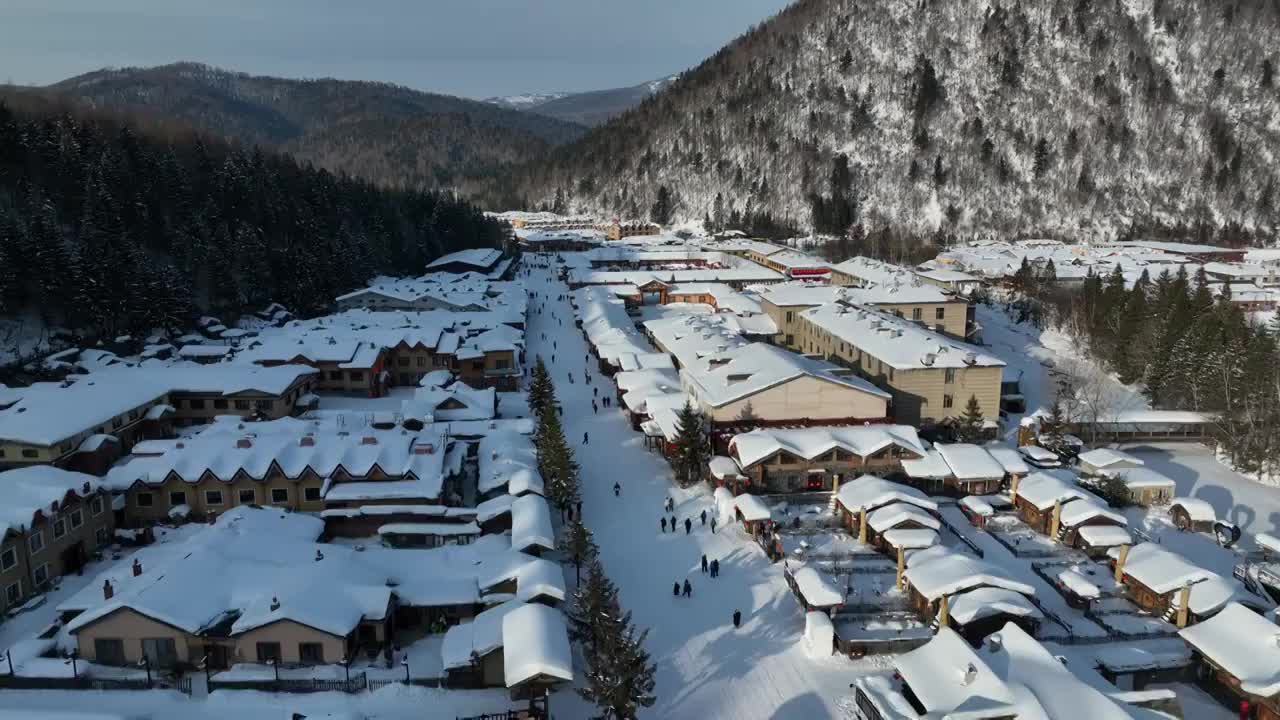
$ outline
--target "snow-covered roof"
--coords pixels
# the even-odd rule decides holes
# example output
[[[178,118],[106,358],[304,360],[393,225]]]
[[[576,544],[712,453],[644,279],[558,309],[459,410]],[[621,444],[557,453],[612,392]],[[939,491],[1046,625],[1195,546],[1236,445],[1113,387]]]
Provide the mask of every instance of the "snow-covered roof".
[[[1208,578],[1191,585],[1189,604],[1190,611],[1198,616],[1206,616],[1217,612],[1231,602],[1251,597],[1235,580],[1214,574]],[[1175,609],[1181,608],[1181,593],[1175,592],[1170,600],[1170,606]]]
[[[1216,512],[1212,505],[1208,502],[1202,499],[1186,497],[1175,497],[1170,502],[1170,508],[1180,507],[1185,510],[1193,522],[1212,522],[1217,519]]]
[[[870,475],[863,475],[851,481],[842,483],[837,493],[839,503],[850,512],[856,513],[865,510],[872,510],[896,502],[909,503],[930,511],[937,511],[937,505],[918,489]]]
[[[1005,361],[977,346],[959,341],[892,314],[867,307],[836,303],[803,311],[800,316],[841,340],[896,369],[907,370],[934,368],[1005,367]]]
[[[1280,693],[1280,631],[1277,626],[1240,604],[1231,602],[1215,616],[1197,624],[1179,631],[1179,635],[1199,652],[1238,680],[1243,692],[1264,697],[1273,697]]]
[[[512,599],[483,611],[471,619],[449,628],[443,639],[441,650],[444,670],[454,670],[469,667],[474,659],[478,659],[502,647],[503,637],[503,621],[507,614],[525,604],[522,600]]]
[[[497,397],[495,388],[474,388],[462,382],[455,382],[445,387],[420,387],[415,389],[413,398],[403,401],[401,412],[403,417],[416,419],[422,422],[435,422],[459,420],[487,420],[496,416]]]
[[[1127,452],[1110,448],[1097,448],[1079,454],[1080,461],[1101,469],[1119,465],[1127,467],[1136,467],[1141,466],[1145,463],[1139,458]]]
[[[939,629],[937,635],[926,645],[898,656],[893,664],[901,677],[911,689],[928,717],[973,719],[1017,716],[1016,697],[967,642],[952,630],[944,627]]]
[[[861,379],[830,363],[800,355],[767,343],[752,343],[747,345],[706,356],[684,366],[682,373],[691,392],[711,406],[719,407],[751,396],[794,379],[812,377],[888,401],[892,396],[868,381]]]
[[[1007,589],[1029,596],[1034,596],[1035,588],[1017,580],[1005,569],[990,562],[956,552],[951,551],[944,553],[940,552],[921,561],[922,555],[916,555],[909,559],[908,568],[905,573],[905,578],[916,591],[930,601],[970,589],[987,586]],[[934,548],[925,552],[935,551],[939,548]]]
[[[526,550],[536,547],[551,550],[556,548],[555,535],[552,526],[550,511],[547,502],[541,495],[529,494],[518,497],[513,501],[511,511],[512,519],[511,542],[513,548],[517,550]]]
[[[1193,585],[1215,576],[1212,571],[1197,566],[1180,554],[1168,551],[1157,544],[1148,542],[1139,544],[1130,549],[1123,568],[1124,575],[1133,578],[1157,594],[1163,594],[1178,590],[1187,585]],[[1108,552],[1114,557],[1118,555],[1118,547]]]
[[[914,427],[903,425],[863,425],[861,426],[791,428],[760,428],[736,435],[729,441],[729,450],[745,468],[773,456],[779,452],[785,452],[810,461],[837,449],[865,458],[870,457],[892,446],[921,455],[926,451]]]
[[[506,485],[509,494],[518,495],[529,493],[544,494],[544,480],[539,473],[536,451],[532,439],[523,434],[508,430],[501,430],[486,434],[480,441],[477,453],[478,469],[478,489],[483,495]]]
[[[934,530],[926,529],[894,529],[883,532],[882,537],[889,546],[896,549],[900,548],[906,550],[924,549],[936,545],[939,541],[938,533]]]
[[[1052,507],[1058,502],[1074,499],[1099,500],[1096,496],[1077,486],[1068,482],[1053,474],[1045,472],[1036,472],[1023,479],[1018,485],[1017,496],[1042,511]]]
[[[949,601],[949,615],[959,623],[965,624],[991,616],[1001,614],[1030,618],[1042,618],[1042,613],[1024,595],[1004,588],[990,587],[981,587],[952,597]]]
[[[746,493],[734,497],[735,508],[741,513],[745,521],[751,522],[756,521],[762,521],[771,519],[771,512],[769,507],[757,496]]]
[[[480,248],[473,248],[450,253],[442,256],[433,261],[426,266],[428,271],[449,264],[463,264],[472,266],[480,270],[486,270],[497,262],[502,256],[502,252],[496,249]]]
[[[941,527],[940,522],[934,517],[917,506],[903,502],[896,502],[880,508],[870,513],[867,519],[869,527],[879,533],[896,527],[905,522],[913,522],[936,531]]]
[[[923,457],[918,459],[904,459],[901,463],[904,471],[910,478],[923,479],[944,479],[951,476],[951,469],[941,454],[935,449],[929,449]]]
[[[510,513],[515,496],[508,494],[501,494],[483,502],[476,506],[476,518],[477,522],[484,523],[489,521],[502,515]]]
[[[792,570],[792,576],[801,595],[809,606],[822,608],[835,606],[843,603],[844,597],[827,576],[815,568],[804,564]]]
[[[1093,599],[1101,597],[1101,591],[1099,587],[1083,575],[1072,569],[1067,568],[1058,573],[1056,578],[1059,583],[1076,595],[1082,598]]]
[[[981,496],[966,496],[959,501],[959,504],[963,506],[973,513],[983,517],[989,517],[994,515],[994,507]]]
[[[478,525],[474,522],[460,523],[391,523],[380,526],[377,531],[378,535],[416,535],[439,536],[454,536],[479,535],[481,531]]]
[[[69,496],[85,497],[99,490],[102,484],[99,478],[83,473],[69,471],[46,465],[33,465],[0,472],[0,539],[10,531],[22,532],[30,527],[37,513],[48,516],[54,514],[53,505],[61,505]]]
[[[998,441],[990,441],[983,446],[987,451],[1004,469],[1006,474],[1023,476],[1030,472],[1030,468],[1016,449],[1006,443]]]
[[[1122,481],[1129,489],[1152,488],[1164,488],[1172,491],[1176,486],[1175,481],[1168,477],[1156,471],[1146,467],[1131,467],[1110,471],[1114,476]]]
[[[1126,527],[1122,525],[1109,525],[1087,526],[1079,528],[1078,533],[1081,539],[1093,548],[1107,548],[1132,544],[1132,536]],[[1068,505],[1077,504],[1073,502]]]
[[[504,675],[505,683],[508,689],[539,678],[569,682],[573,680],[572,655],[564,616],[557,610],[541,604],[527,604],[509,611],[502,619],[502,635]]]
[[[1257,533],[1254,537],[1255,543],[1261,548],[1271,553],[1275,553],[1280,554],[1280,538],[1267,533]]]
[[[933,448],[938,451],[957,479],[963,481],[970,480],[999,479],[1003,477],[1005,472],[1004,466],[999,462],[982,446],[964,443],[949,444],[945,443],[936,443]]]
[[[734,460],[728,457],[718,455],[712,457],[709,463],[709,470],[712,477],[721,480],[732,477],[741,477],[742,475],[740,468]]]
[[[1084,522],[1100,518],[1108,520],[1119,526],[1127,526],[1127,519],[1123,515],[1110,510],[1102,504],[1092,499],[1074,499],[1063,503],[1060,515],[1060,521],[1064,527],[1073,528]],[[1101,539],[1101,535],[1091,528],[1091,536]],[[1087,528],[1081,528],[1082,532]]]

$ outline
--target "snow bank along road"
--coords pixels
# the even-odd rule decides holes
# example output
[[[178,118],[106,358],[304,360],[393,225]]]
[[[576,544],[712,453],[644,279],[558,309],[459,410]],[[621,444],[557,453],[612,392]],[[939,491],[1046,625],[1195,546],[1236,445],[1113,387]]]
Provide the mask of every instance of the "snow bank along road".
[[[564,409],[565,437],[575,445],[581,476],[585,521],[595,535],[607,572],[620,589],[621,601],[639,627],[651,629],[647,646],[657,666],[657,704],[641,716],[658,718],[811,718],[843,716],[837,704],[858,672],[873,669],[838,657],[810,659],[800,644],[804,617],[776,567],[740,534],[736,526],[721,527],[716,535],[701,525],[700,512],[713,509],[706,488],[675,489],[670,468],[661,457],[645,450],[642,435],[632,430],[622,411],[614,407],[592,412],[593,386],[603,395],[617,392],[611,381],[585,360],[589,350],[580,331],[574,326],[567,286],[552,279],[546,270],[535,270],[528,285],[536,293],[526,334],[530,364],[540,354],[547,365]],[[674,496],[680,531],[663,534],[659,525],[666,496]],[[721,576],[713,581],[700,571],[701,554],[721,562]],[[692,598],[673,597],[671,585],[688,577],[693,585]],[[743,610],[743,627],[735,632],[730,619],[735,608]],[[693,519],[693,534],[685,535],[684,518]],[[615,481],[622,486],[620,498],[612,493]],[[581,444],[584,432],[589,434],[589,444]]]

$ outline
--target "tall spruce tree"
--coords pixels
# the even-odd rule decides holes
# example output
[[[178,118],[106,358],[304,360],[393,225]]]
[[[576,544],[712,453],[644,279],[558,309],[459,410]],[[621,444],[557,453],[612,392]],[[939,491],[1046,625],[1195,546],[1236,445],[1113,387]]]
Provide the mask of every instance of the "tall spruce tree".
[[[635,720],[640,708],[650,707],[657,701],[654,693],[656,668],[644,646],[649,630],[637,632],[632,622],[631,613],[627,612],[619,618],[602,617],[601,642],[587,658],[586,685],[577,691],[583,698],[596,704],[604,713],[604,717],[611,720]]]
[[[592,534],[582,522],[581,517],[577,517],[568,526],[561,540],[561,551],[575,563],[575,586],[581,586],[581,569],[584,562],[588,563],[596,557],[597,549]]]
[[[690,402],[686,401],[678,416],[677,434],[673,464],[682,483],[687,485],[699,480],[711,456],[711,449],[701,413],[694,409]]]
[[[976,443],[982,441],[985,435],[984,425],[985,419],[979,402],[975,395],[971,395],[964,410],[955,423],[955,433],[958,441],[964,443]]]
[[[554,412],[554,386],[541,356],[539,356],[531,373],[531,379],[528,394],[528,400],[531,412],[538,418],[550,407]]]

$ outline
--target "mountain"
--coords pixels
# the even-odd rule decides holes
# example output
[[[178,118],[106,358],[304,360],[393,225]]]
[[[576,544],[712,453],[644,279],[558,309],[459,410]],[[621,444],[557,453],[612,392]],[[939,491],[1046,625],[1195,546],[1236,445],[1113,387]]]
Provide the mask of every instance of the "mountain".
[[[1048,0],[1030,3],[959,0],[800,0],[724,48],[660,92],[571,145],[556,149],[551,160],[523,168],[507,189],[536,203],[589,212],[670,219],[709,219],[712,226],[755,224],[839,232],[856,225],[859,231],[914,237],[1051,236],[1081,238],[1167,234],[1206,241],[1236,242],[1275,237],[1277,222],[1276,160],[1280,153],[1275,49],[1268,40],[1280,35],[1280,5],[1264,0]]]
[[[45,90],[85,100],[96,106],[135,112],[158,113],[242,143],[287,150],[302,160],[333,171],[342,171],[384,184],[415,188],[459,187],[475,177],[489,175],[509,163],[539,156],[549,147],[578,138],[585,131],[578,125],[462,98],[425,93],[390,84],[327,79],[293,80],[234,73],[189,62],[156,67],[99,70],[54,84]]]
[[[0,315],[38,315],[45,327],[61,325],[97,338],[186,326],[196,313],[215,314],[228,320],[278,301],[301,315],[326,311],[334,296],[352,290],[379,273],[411,274],[442,254],[466,248],[501,246],[504,227],[452,194],[388,189],[302,165],[288,155],[233,145],[174,126],[139,126],[122,116],[89,109],[64,98],[61,105],[47,97],[18,92],[0,97]]]
[[[678,75],[628,87],[576,93],[527,94],[486,99],[491,103],[590,127],[599,125],[635,106],[648,97],[662,90],[676,80]]]

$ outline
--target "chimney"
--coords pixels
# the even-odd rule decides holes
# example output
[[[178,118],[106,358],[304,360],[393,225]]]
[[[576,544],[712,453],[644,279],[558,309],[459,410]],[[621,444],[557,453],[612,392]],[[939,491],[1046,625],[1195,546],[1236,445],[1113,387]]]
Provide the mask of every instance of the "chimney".
[[[1054,506],[1050,522],[1049,531],[1048,535],[1052,539],[1056,539],[1060,528],[1062,504],[1061,500],[1056,500]]]
[[[112,585],[109,579],[104,581],[103,590],[103,594],[104,600],[111,600],[114,594],[114,590]]]
[[[1119,554],[1115,563],[1114,578],[1117,583],[1122,583],[1124,578],[1124,569],[1130,549],[1130,545],[1121,545],[1119,549]]]
[[[903,588],[903,579],[905,567],[905,550],[901,545],[897,550],[897,570],[895,587],[900,590]]]
[[[864,508],[859,511],[859,543],[863,544],[867,544],[867,510]]]
[[[274,612],[280,609],[280,604],[278,598],[273,596],[270,607],[270,611]]]
[[[299,445],[301,447],[315,447],[315,440],[314,436],[310,435],[305,435],[300,438]]]
[[[1176,617],[1176,624],[1178,628],[1185,628],[1188,623],[1188,618],[1191,589],[1191,585],[1187,584],[1180,590],[1179,605]]]
[[[1017,473],[1012,474],[1010,493],[1010,500],[1016,504],[1017,495],[1021,479],[1021,475]]]
[[[241,449],[246,449],[252,447],[252,442],[251,438],[247,437],[242,437],[237,440],[236,448]]]
[[[132,575],[136,577],[141,575],[143,571],[143,567],[139,560],[135,558],[132,564]]]
[[[376,445],[377,441],[376,437],[372,436],[365,436],[361,438],[361,445]]]
[[[947,596],[943,595],[940,599],[937,619],[938,617],[938,624],[940,628],[949,626],[949,605]]]

